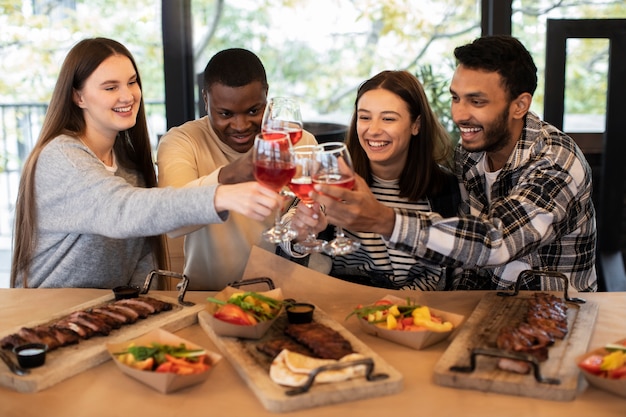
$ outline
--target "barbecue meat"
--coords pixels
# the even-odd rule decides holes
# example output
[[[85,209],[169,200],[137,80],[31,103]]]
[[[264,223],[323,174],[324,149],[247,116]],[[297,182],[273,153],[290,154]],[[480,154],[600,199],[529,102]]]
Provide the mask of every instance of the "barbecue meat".
[[[139,299],[123,299],[115,302],[114,305],[119,306],[127,307],[131,309],[137,313],[140,318],[145,318],[152,314],[156,311],[152,305],[135,301]]]
[[[0,347],[3,349],[12,349],[16,346],[18,346],[27,343],[27,342],[22,336],[17,333],[13,333],[15,334],[11,334],[4,337],[0,340]]]
[[[563,339],[567,334],[567,305],[559,298],[553,295],[545,293],[535,293],[533,297],[528,300],[528,307],[525,320],[515,326],[507,326],[502,328],[497,335],[496,344],[498,348],[512,352],[521,352],[530,354],[540,362],[548,359],[548,347],[554,344],[555,339]],[[531,367],[527,362],[508,359],[499,359],[498,366],[502,369],[520,373],[528,373]]]
[[[47,344],[49,350],[77,343],[83,339],[88,339],[97,335],[106,336],[112,331],[126,325],[132,324],[141,318],[145,318],[152,314],[172,310],[172,304],[149,297],[141,297],[133,299],[113,301],[103,305],[88,309],[76,311],[54,322],[37,326],[32,328],[23,327],[16,333],[10,334],[0,339],[0,347],[4,349],[11,349],[22,344],[31,342]]]
[[[82,339],[89,339],[96,333],[92,328],[81,323],[76,322],[68,317],[65,318],[60,320],[54,324],[54,326],[61,329],[65,329],[71,331],[75,333]]]
[[[92,310],[93,312],[107,316],[111,318],[117,322],[117,328],[124,324],[132,323],[131,318],[127,316],[120,312],[116,311],[108,306],[103,307],[99,307]]]
[[[304,324],[289,324],[285,329],[285,334],[292,337],[298,342],[310,349],[316,357],[324,359],[333,359],[337,360],[350,353],[354,353],[350,342],[343,337],[340,333],[318,322],[312,322]]]
[[[19,330],[18,335],[27,343],[45,343],[45,342],[35,329],[24,327]]]
[[[157,299],[146,297],[142,297],[135,299],[131,299],[139,302],[144,303],[152,307],[152,314],[158,313],[164,311],[169,311],[173,308],[171,304]]]
[[[106,306],[106,308],[120,314],[124,315],[127,319],[127,323],[132,323],[136,322],[139,318],[146,318],[144,317],[140,317],[139,313],[133,309],[127,306],[121,305],[117,305],[113,303]]]
[[[290,351],[302,354],[308,356],[314,356],[312,352],[306,347],[290,338],[286,337],[282,337],[265,341],[256,345],[256,349],[261,352],[266,354],[272,358],[275,358],[282,350],[286,349]]]
[[[79,335],[73,331],[66,329],[60,328],[55,325],[51,325],[48,329],[51,334],[53,334],[59,343],[59,347],[65,346],[78,343],[80,339]]]
[[[78,311],[71,314],[69,319],[75,323],[85,327],[90,328],[93,332],[104,336],[108,335],[111,331],[112,327],[105,322],[105,321],[91,313],[86,311]]]

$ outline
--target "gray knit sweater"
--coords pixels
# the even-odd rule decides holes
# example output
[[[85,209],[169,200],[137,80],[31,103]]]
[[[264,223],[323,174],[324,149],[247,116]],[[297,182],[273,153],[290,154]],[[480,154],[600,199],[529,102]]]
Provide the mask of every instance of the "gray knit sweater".
[[[142,284],[150,271],[156,267],[146,236],[161,234],[184,226],[223,222],[228,216],[227,212],[217,213],[213,203],[216,186],[185,188],[144,188],[143,180],[138,173],[120,166],[114,171],[107,167],[78,139],[67,136],[58,136],[43,149],[37,162],[35,176],[35,195],[37,207],[37,243],[27,280],[29,287],[77,287],[110,288],[127,283]],[[16,287],[22,287],[22,277],[18,276]]]

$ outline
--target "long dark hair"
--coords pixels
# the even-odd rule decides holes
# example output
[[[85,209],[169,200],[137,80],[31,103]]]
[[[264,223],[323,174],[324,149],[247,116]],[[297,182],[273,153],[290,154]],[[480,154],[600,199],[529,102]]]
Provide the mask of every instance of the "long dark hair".
[[[420,116],[420,128],[418,134],[411,137],[407,160],[399,179],[400,195],[413,201],[430,196],[436,195],[443,190],[448,181],[452,167],[453,146],[448,134],[441,124],[429,105],[423,87],[417,78],[407,71],[383,71],[361,84],[358,91],[354,106],[354,111],[348,132],[346,142],[352,158],[355,172],[364,178],[371,186],[372,182],[372,174],[369,160],[366,153],[360,145],[357,133],[357,115],[358,103],[363,94],[371,90],[382,88],[395,94],[405,101],[410,112],[412,123]]]
[[[84,39],[73,47],[65,58],[58,77],[39,137],[24,165],[19,187],[16,206],[13,253],[13,260],[11,268],[11,287],[15,285],[18,273],[22,271],[24,287],[27,287],[28,270],[37,241],[36,227],[37,219],[34,177],[38,158],[43,148],[56,137],[63,134],[78,137],[85,133],[86,125],[82,109],[73,101],[73,92],[82,89],[87,79],[104,60],[114,55],[126,56],[131,62],[137,75],[137,82],[141,89],[141,81],[138,69],[133,57],[127,48],[118,42],[107,38]],[[119,133],[114,145],[117,162],[121,165],[138,171],[142,176],[147,187],[155,187],[157,183],[152,157],[144,104],[142,96],[135,125],[127,130]],[[166,253],[162,236],[149,237],[160,269],[166,267]]]

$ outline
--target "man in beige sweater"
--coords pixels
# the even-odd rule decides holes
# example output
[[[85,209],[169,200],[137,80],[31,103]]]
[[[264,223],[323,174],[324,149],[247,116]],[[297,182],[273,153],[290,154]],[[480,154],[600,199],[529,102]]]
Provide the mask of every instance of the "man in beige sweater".
[[[230,184],[254,180],[251,152],[255,136],[260,133],[262,116],[265,108],[269,88],[264,67],[259,58],[248,50],[235,48],[222,51],[213,56],[205,68],[202,93],[208,115],[171,129],[160,140],[157,157],[159,187],[186,187],[210,184]],[[221,290],[230,282],[241,279],[252,246],[257,245],[273,252],[276,246],[264,242],[261,236],[262,231],[272,225],[272,218],[266,219],[265,223],[255,221],[233,212],[225,223],[217,224],[199,225],[193,228],[187,228],[168,234],[170,238],[184,236],[184,273],[190,280],[188,290]],[[314,136],[305,131],[299,144],[316,144]]]

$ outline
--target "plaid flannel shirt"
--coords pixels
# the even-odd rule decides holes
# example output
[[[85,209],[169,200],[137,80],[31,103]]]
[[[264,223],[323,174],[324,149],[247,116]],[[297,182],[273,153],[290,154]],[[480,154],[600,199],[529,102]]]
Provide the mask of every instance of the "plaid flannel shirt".
[[[396,225],[388,243],[391,247],[406,251],[431,261],[458,268],[454,278],[448,287],[454,289],[508,289],[515,283],[520,272],[525,269],[563,272],[568,278],[571,286],[580,291],[597,291],[597,279],[595,270],[596,236],[595,210],[592,201],[592,180],[591,169],[579,148],[569,136],[543,121],[535,113],[528,113],[522,136],[492,187],[490,204],[487,199],[483,166],[484,152],[471,153],[458,146],[455,155],[456,170],[461,189],[462,199],[458,217],[442,218],[439,214],[396,209]],[[539,280],[531,279],[521,283],[520,289],[537,290],[562,290],[561,280],[543,276]]]

